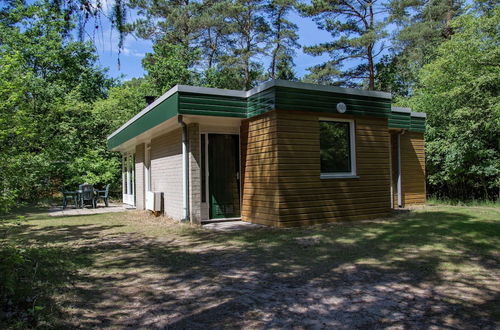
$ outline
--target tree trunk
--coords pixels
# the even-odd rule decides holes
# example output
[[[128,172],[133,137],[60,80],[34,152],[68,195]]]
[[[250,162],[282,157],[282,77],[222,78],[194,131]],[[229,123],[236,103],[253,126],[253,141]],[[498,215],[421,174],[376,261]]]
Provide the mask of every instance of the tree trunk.
[[[370,90],[374,90],[375,88],[375,74],[374,70],[373,51],[373,47],[371,44],[368,48],[368,59],[369,79],[369,85],[368,89]]]
[[[453,0],[448,0],[447,3],[448,8],[447,9],[445,15],[445,25],[443,31],[443,37],[446,39],[450,39],[451,35],[453,34],[453,30],[451,26],[451,22],[453,18],[454,14],[454,5]]]
[[[212,68],[213,58],[215,53],[214,46],[212,40],[211,32],[211,28],[209,26],[208,31],[208,35],[209,43],[211,51],[209,52],[208,59],[208,69],[210,69]]]
[[[373,50],[374,44],[370,44],[367,49],[368,64],[369,76],[369,85],[368,89],[370,90],[374,90],[375,88],[375,74],[374,69],[373,54]],[[369,8],[370,28],[372,28],[374,23],[373,3],[371,1],[369,4]]]
[[[250,71],[250,66],[251,46],[251,42],[250,29],[249,27],[248,34],[246,40],[246,44],[245,65],[245,69],[244,67],[245,75],[245,90],[249,90],[251,86]]]
[[[271,79],[276,79],[276,65],[277,59],[276,59],[280,49],[281,45],[281,24],[282,10],[280,10],[277,17],[275,22],[276,32],[276,37],[277,41],[276,46],[273,52],[271,64]]]

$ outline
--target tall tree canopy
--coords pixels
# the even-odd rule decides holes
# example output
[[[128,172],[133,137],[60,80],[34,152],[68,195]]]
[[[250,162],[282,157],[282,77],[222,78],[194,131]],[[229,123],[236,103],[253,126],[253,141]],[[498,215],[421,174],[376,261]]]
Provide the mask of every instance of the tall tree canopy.
[[[83,157],[96,167],[99,163],[101,168],[87,168],[88,178],[93,178],[98,183],[115,183],[117,178],[118,160],[105,150],[105,137],[109,132],[109,126],[93,117],[92,103],[106,95],[109,88],[114,84],[97,65],[93,45],[87,42],[73,41],[71,32],[75,26],[65,13],[48,1],[41,0],[27,4],[16,1],[11,2],[8,9],[3,8],[0,20],[0,93],[3,100],[0,107],[0,208],[4,210],[22,201],[32,201],[52,193],[61,183],[70,183],[72,176],[71,168],[76,160]]]
[[[270,18],[270,37],[271,57],[269,71],[269,77],[272,79],[277,79],[292,80],[296,79],[293,70],[293,57],[295,54],[295,49],[300,47],[298,41],[299,37],[297,32],[299,27],[289,20],[287,16],[293,10],[296,5],[296,0],[271,0],[265,8]]]
[[[451,23],[453,19],[462,13],[463,1],[459,0],[440,0],[430,1],[418,0],[414,1],[400,0],[391,0],[388,5],[390,15],[388,20],[398,27],[392,40],[392,53],[384,58],[377,66],[377,88],[393,92],[397,95],[409,96],[417,81],[419,70],[426,64],[434,59],[437,47],[443,42],[451,37],[454,32]]]
[[[125,1],[113,0],[114,8],[110,15],[113,24],[120,27],[121,43],[126,32],[153,41],[153,51],[143,58],[146,77],[123,83],[113,82],[97,64],[97,57],[93,43],[84,41],[82,28],[102,13],[103,2],[82,0],[37,0],[33,1],[11,0],[0,4],[0,168],[0,209],[5,210],[19,202],[36,200],[44,196],[50,196],[59,185],[87,182],[119,184],[119,156],[105,150],[106,136],[145,106],[144,96],[161,94],[176,84],[191,84],[222,88],[248,89],[267,79],[296,79],[293,59],[299,43],[297,25],[290,18],[295,6],[332,35],[329,39],[303,50],[312,55],[328,54],[329,60],[314,67],[304,81],[386,90],[395,93],[397,102],[428,114],[427,146],[426,150],[430,192],[463,198],[467,196],[486,197],[498,196],[499,176],[499,101],[498,6],[491,0],[475,1],[467,12],[460,0],[413,1],[399,0],[317,0],[299,5],[293,0],[131,0],[127,3],[137,19],[125,26]],[[378,59],[387,39],[391,41],[391,51]],[[389,22],[394,29],[391,37],[385,32]]]
[[[347,86],[356,86],[366,81],[368,89],[373,90],[375,86],[375,69],[376,59],[381,53],[384,48],[383,40],[387,35],[385,28],[384,14],[386,10],[382,0],[361,0],[357,1],[343,0],[312,0],[312,5],[302,5],[302,11],[305,15],[313,17],[320,28],[330,32],[333,40],[323,42],[317,45],[304,47],[306,53],[317,56],[327,54],[331,59],[310,69],[311,73],[307,78],[313,81],[321,83],[331,83]],[[349,68],[341,66],[348,61],[352,64],[354,60],[359,63]]]
[[[233,65],[243,73],[243,89],[250,89],[254,84],[262,70],[261,65],[255,58],[266,53],[268,45],[269,31],[269,25],[264,16],[263,8],[264,4],[263,0],[236,0],[231,8],[229,15],[234,25],[233,42],[233,48],[226,61]]]
[[[443,196],[465,199],[473,198],[498,197],[500,181],[500,11],[498,7],[485,15],[473,11],[456,19],[449,24],[454,33],[450,38],[439,46],[434,60],[425,66],[421,71],[419,85],[409,103],[415,110],[427,112],[428,116],[426,136],[427,167],[429,184],[433,193]]]

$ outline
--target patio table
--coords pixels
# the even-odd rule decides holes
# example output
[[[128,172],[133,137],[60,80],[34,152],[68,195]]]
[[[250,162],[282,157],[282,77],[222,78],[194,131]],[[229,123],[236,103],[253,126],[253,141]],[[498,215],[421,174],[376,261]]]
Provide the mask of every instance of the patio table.
[[[65,209],[66,208],[68,203],[68,199],[72,199],[74,202],[75,207],[78,207],[79,194],[78,191],[67,191],[61,190],[61,191],[63,195],[63,209]]]
[[[97,198],[96,190],[92,185],[88,184],[81,184],[83,185],[79,185],[80,189],[77,190],[78,195],[79,207],[82,208],[85,204],[89,202],[92,207],[92,208],[96,208],[96,204]]]

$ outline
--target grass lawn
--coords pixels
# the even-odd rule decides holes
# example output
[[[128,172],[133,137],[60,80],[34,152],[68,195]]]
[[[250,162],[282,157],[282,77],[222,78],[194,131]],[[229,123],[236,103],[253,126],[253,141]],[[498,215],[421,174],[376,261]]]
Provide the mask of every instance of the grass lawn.
[[[233,232],[215,232],[174,223],[137,212],[55,218],[40,210],[26,210],[0,222],[0,243],[4,251],[13,246],[22,247],[34,265],[24,279],[26,286],[32,281],[36,282],[35,293],[43,292],[36,304],[31,297],[26,304],[42,321],[36,325],[52,324],[63,327],[108,328],[140,327],[163,328],[231,328],[239,327],[360,328],[398,327],[409,328],[449,327],[456,328],[496,328],[500,317],[500,209],[496,207],[466,207],[438,205],[427,207],[390,219],[358,223],[348,223],[292,229],[256,229]],[[4,301],[0,323],[18,317],[20,327],[30,316],[15,314]],[[1,264],[9,260],[0,256]]]

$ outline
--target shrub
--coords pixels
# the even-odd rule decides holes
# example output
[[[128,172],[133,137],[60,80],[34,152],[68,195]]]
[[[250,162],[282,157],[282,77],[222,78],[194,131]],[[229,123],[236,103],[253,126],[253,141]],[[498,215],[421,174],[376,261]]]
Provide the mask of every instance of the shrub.
[[[61,312],[53,298],[58,289],[71,282],[82,259],[72,257],[71,251],[66,249],[50,247],[35,247],[21,248],[4,242],[0,247],[0,298],[1,304],[0,323],[7,328],[32,328],[42,326],[49,326],[55,323],[61,316]]]

